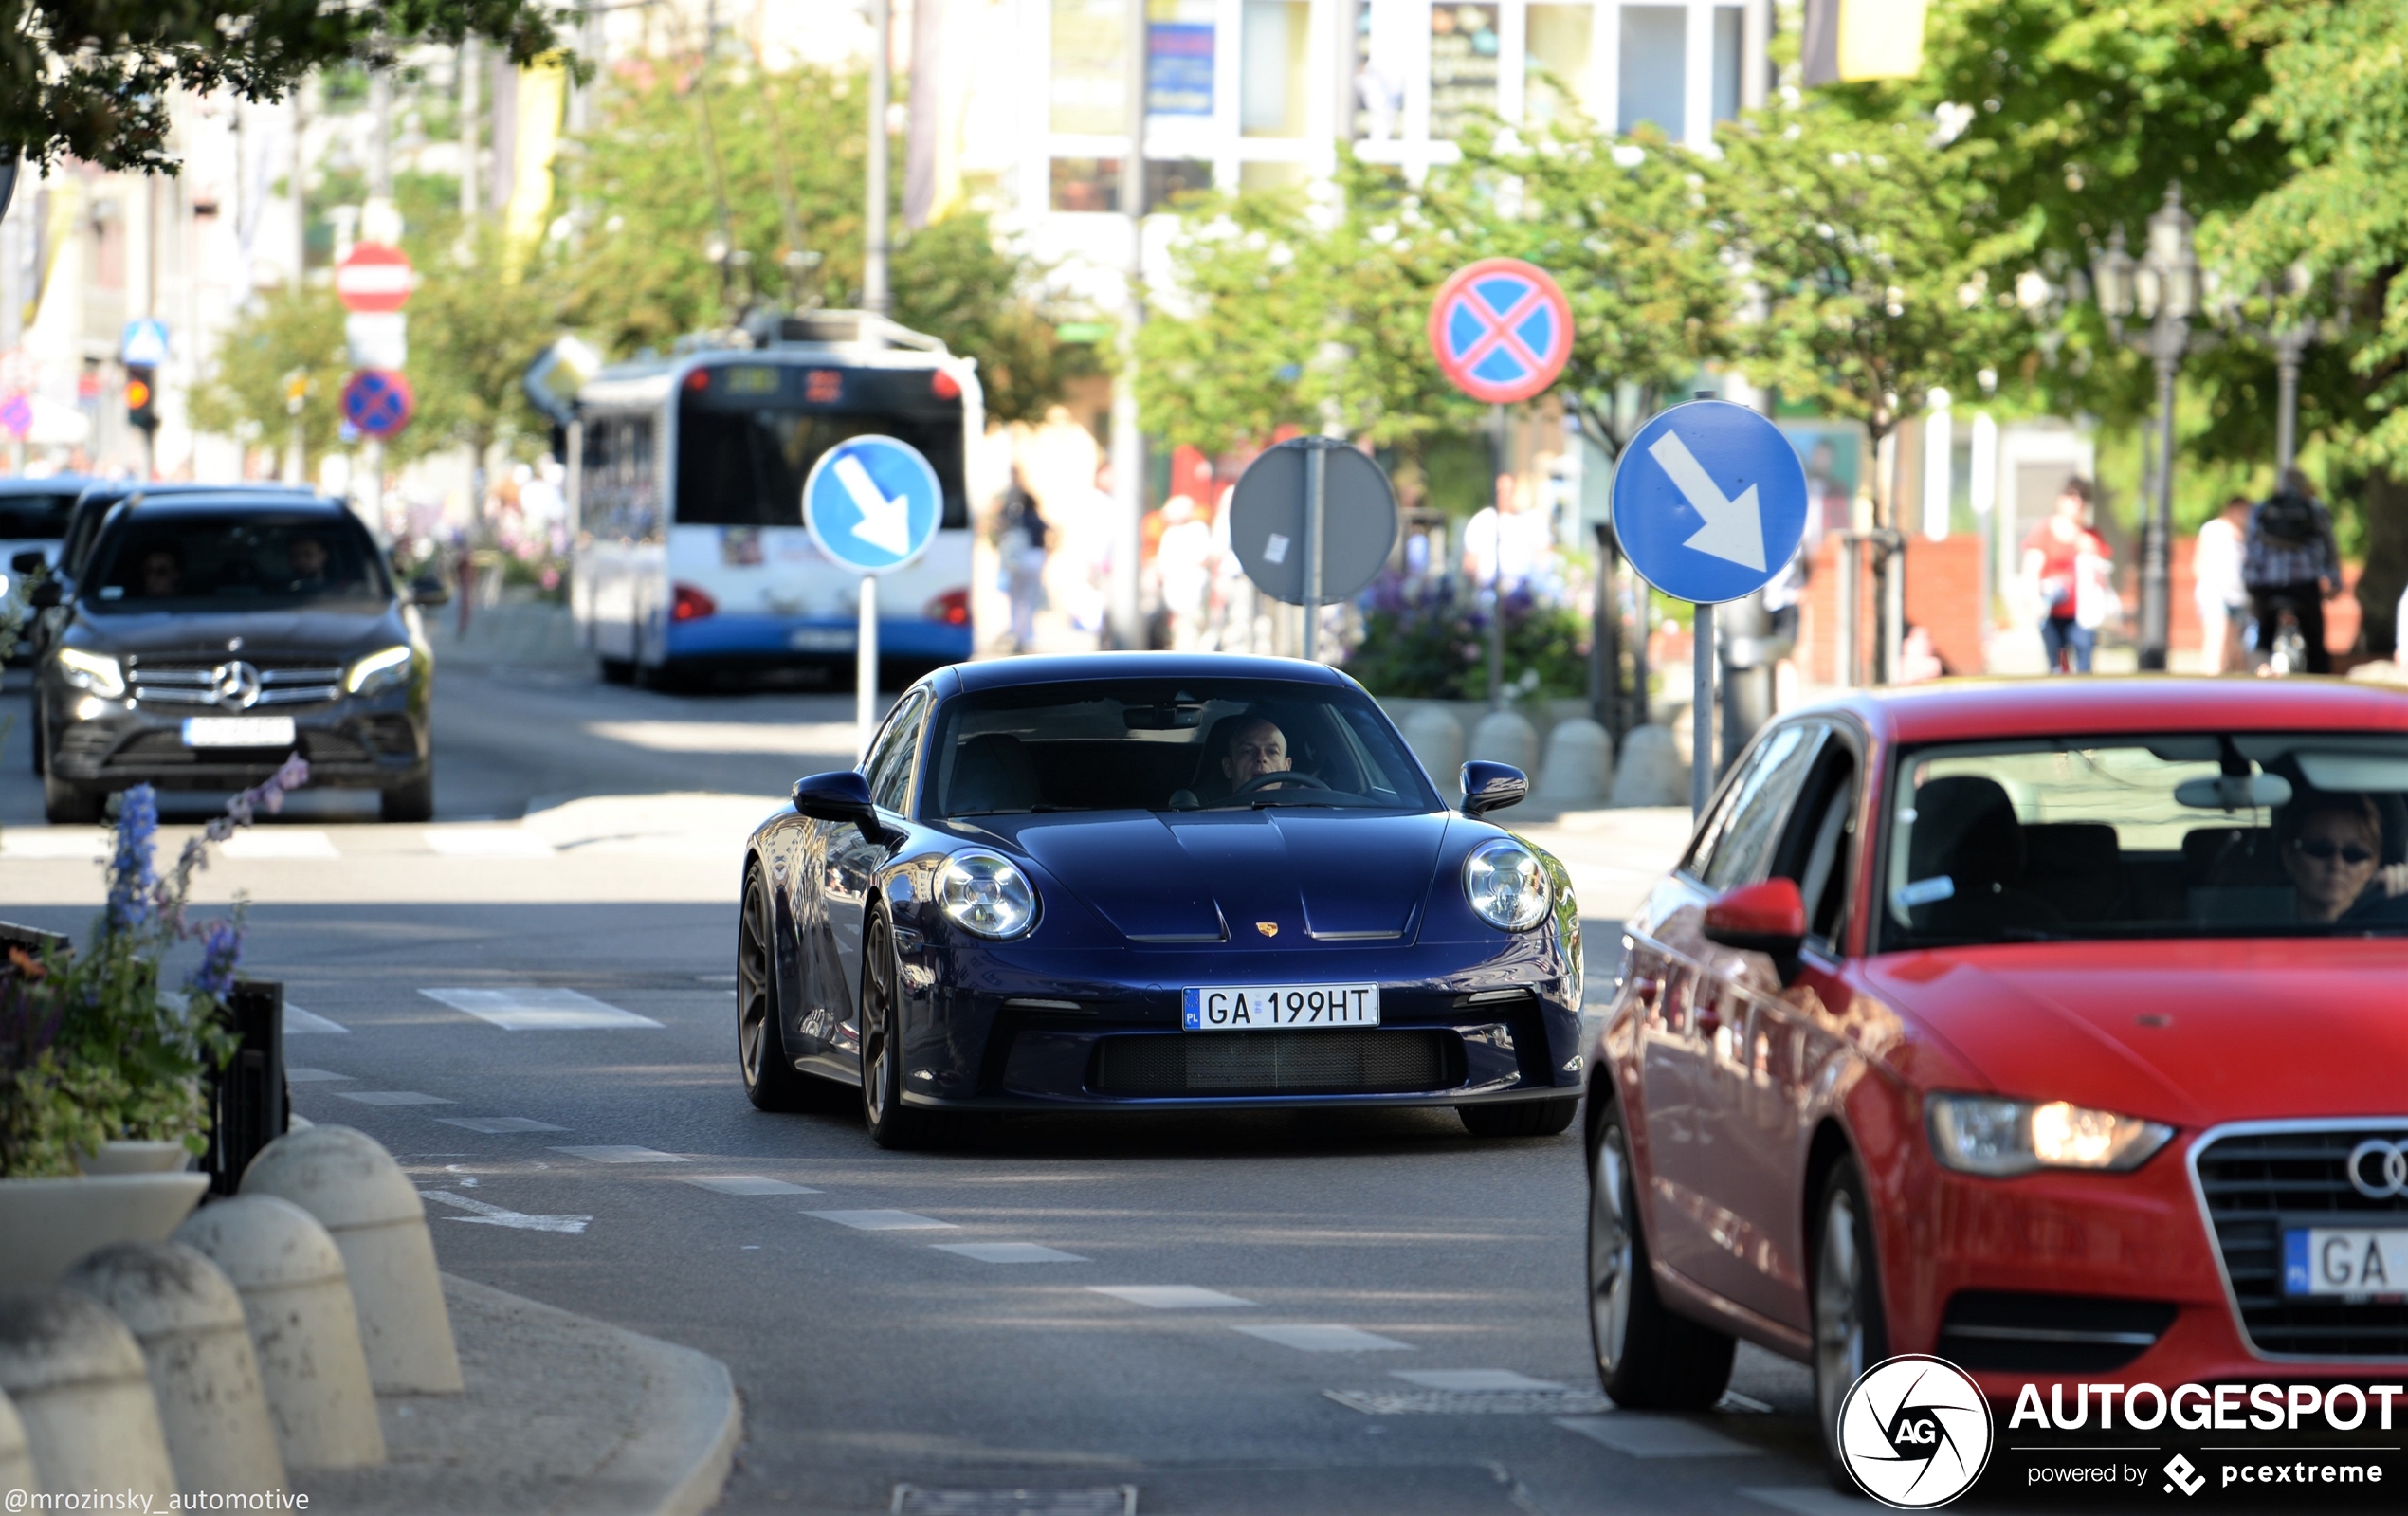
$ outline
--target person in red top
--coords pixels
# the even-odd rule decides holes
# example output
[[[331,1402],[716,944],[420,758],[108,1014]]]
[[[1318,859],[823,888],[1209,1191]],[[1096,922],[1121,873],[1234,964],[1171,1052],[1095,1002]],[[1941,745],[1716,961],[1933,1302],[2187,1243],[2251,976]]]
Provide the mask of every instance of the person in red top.
[[[2023,577],[2034,586],[2044,613],[2039,627],[2051,672],[2091,672],[2097,627],[2106,619],[2103,597],[2109,593],[2105,571],[2111,550],[2089,523],[2093,490],[2088,479],[2070,477],[2059,495],[2052,515],[2030,532],[2023,544]]]

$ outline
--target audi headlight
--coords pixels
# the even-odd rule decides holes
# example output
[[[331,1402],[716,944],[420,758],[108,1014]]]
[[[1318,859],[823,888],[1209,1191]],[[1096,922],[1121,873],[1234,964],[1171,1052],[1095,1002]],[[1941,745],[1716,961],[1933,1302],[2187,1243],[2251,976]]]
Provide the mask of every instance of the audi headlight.
[[[345,683],[346,689],[352,694],[373,694],[404,682],[408,678],[413,655],[412,649],[405,645],[395,645],[372,653],[356,661],[350,667]]]
[[[2175,1135],[2173,1126],[2060,1102],[2036,1103],[1973,1095],[1934,1095],[1925,1103],[1934,1152],[1943,1165],[1959,1171],[1995,1177],[2014,1176],[2044,1168],[2125,1172],[2138,1167]]]
[[[58,650],[57,659],[63,677],[72,686],[104,698],[121,698],[127,689],[119,660],[109,656],[91,653],[69,648]]]
[[[993,939],[1015,938],[1032,926],[1036,912],[1036,895],[1027,876],[1011,861],[991,851],[967,851],[949,858],[939,874],[937,886],[940,909],[957,924],[977,936]]]
[[[1551,901],[1546,874],[1536,854],[1518,841],[1501,838],[1480,844],[1466,860],[1463,886],[1469,902],[1477,914],[1491,924],[1509,931],[1528,930],[1545,919]]]

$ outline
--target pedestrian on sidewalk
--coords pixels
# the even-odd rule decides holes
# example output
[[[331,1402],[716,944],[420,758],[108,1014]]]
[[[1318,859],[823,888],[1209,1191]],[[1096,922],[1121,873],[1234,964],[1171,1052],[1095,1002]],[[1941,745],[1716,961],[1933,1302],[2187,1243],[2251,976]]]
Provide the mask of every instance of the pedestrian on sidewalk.
[[[2052,516],[2032,531],[2023,542],[2023,577],[2032,585],[2041,612],[2040,632],[2050,672],[2091,673],[2097,630],[2121,611],[2110,581],[2111,549],[2089,523],[2095,491],[2089,480],[2077,476],[2069,478],[2058,495]]]
[[[2251,502],[2242,495],[2228,501],[2220,513],[2204,523],[2198,534],[2193,562],[2195,602],[2200,625],[2202,671],[2212,673],[2236,672],[2243,667],[2242,630],[2249,612],[2249,597],[2241,573]]]
[[[2308,673],[2331,673],[2331,656],[2326,646],[2324,601],[2339,592],[2340,565],[2329,511],[2315,496],[2314,486],[2299,468],[2285,469],[2276,492],[2253,509],[2247,525],[2242,573],[2256,622],[2255,647],[2262,651],[2271,646],[2282,609],[2290,610],[2304,642]]]
[[[1046,605],[1045,575],[1048,557],[1049,529],[1015,463],[1003,505],[998,553],[1003,564],[1006,593],[1010,600],[1012,651],[1017,655],[1031,652],[1035,648],[1034,616]]]

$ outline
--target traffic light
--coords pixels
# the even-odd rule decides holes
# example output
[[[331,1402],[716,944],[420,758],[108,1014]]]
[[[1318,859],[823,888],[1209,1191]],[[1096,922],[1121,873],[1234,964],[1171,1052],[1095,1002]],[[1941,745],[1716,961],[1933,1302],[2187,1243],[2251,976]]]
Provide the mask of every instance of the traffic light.
[[[155,431],[159,424],[156,409],[155,370],[149,365],[129,365],[126,370],[124,396],[129,425],[146,432]]]

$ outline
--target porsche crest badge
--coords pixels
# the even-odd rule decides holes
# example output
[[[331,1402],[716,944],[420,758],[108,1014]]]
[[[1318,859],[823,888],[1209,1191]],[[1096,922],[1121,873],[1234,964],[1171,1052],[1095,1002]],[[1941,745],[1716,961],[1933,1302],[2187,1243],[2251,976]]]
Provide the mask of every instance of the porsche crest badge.
[[[1262,936],[1268,938],[1277,937],[1279,930],[1278,922],[1266,921],[1255,922],[1256,929]]]

